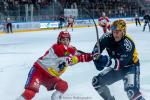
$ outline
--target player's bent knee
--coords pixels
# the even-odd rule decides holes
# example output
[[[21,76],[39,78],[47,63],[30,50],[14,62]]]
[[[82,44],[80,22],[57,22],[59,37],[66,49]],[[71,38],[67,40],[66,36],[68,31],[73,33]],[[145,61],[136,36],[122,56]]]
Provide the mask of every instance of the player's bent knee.
[[[107,98],[112,98],[111,94],[110,94],[109,88],[104,83],[103,77],[99,75],[98,76],[93,77],[92,84],[96,91],[106,100],[110,100],[110,99]],[[113,100],[111,99],[111,100]]]
[[[94,76],[92,80],[92,84],[95,89],[99,87],[103,86],[103,82],[102,78],[98,76]]]
[[[26,89],[25,89],[24,93],[22,95],[25,99],[30,100],[35,96],[36,92],[32,90]]]
[[[55,89],[62,92],[63,94],[68,88],[68,83],[66,81],[60,80],[60,81],[56,83]]]
[[[94,88],[95,87],[99,84],[97,76],[94,76],[92,80],[92,84]]]

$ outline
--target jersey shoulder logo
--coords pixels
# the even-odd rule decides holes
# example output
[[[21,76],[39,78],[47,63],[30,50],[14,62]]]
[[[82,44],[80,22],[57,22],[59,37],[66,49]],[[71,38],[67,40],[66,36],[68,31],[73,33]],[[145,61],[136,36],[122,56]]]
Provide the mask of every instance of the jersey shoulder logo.
[[[129,39],[125,39],[124,41],[124,45],[126,49],[127,52],[130,52],[132,49],[133,48],[132,45],[131,41]]]

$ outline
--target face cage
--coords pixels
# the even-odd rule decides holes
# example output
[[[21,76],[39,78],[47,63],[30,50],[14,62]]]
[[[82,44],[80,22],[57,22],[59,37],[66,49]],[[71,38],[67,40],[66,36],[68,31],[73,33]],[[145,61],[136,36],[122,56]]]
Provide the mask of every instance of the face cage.
[[[58,38],[57,41],[58,44],[62,44],[60,42],[61,38]],[[70,39],[69,37],[69,41],[70,43]]]

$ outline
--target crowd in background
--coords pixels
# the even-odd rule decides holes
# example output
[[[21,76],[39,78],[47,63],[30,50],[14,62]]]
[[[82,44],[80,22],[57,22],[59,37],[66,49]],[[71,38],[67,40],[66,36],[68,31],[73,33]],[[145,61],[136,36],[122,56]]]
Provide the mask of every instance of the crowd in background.
[[[63,9],[66,8],[75,8],[79,10],[79,14],[81,11],[80,11],[82,7],[85,7],[90,10],[94,13],[94,17],[97,18],[100,16],[101,16],[101,12],[105,12],[109,17],[128,17],[132,16],[133,17],[137,12],[139,15],[143,15],[144,13],[144,11],[141,7],[136,0],[0,0],[0,20],[3,19],[2,16],[8,16],[12,19],[14,20],[18,20],[18,18],[14,16],[19,16],[19,19],[22,21],[26,19],[24,19],[25,13],[25,6],[23,5],[29,4],[27,5],[33,4],[34,8],[34,14],[35,18],[34,20],[52,20],[57,18],[58,16],[63,15]]]

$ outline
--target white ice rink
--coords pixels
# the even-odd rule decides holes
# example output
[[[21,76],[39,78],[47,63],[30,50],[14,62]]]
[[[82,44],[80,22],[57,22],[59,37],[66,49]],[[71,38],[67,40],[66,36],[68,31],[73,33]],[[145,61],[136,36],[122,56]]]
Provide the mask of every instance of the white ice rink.
[[[0,100],[15,100],[24,91],[24,87],[27,77],[28,73],[34,62],[35,61],[41,56],[42,56],[49,47],[56,42],[56,40],[57,36],[60,31],[61,30],[49,30],[47,31],[43,31],[23,33],[5,34],[0,35]],[[67,71],[61,76],[62,79],[67,81],[69,85],[69,88],[65,95],[64,94],[63,100],[102,100],[102,99],[97,93],[92,86],[91,82],[93,77],[99,73],[96,69],[92,61],[89,63],[80,63],[76,65],[69,67]],[[140,26],[136,27],[135,26],[134,24],[130,24],[127,28],[129,33],[134,40],[135,42],[141,63],[141,90],[146,100],[150,100],[150,32],[148,31],[148,27],[146,27],[146,31],[142,33],[143,24],[140,28]],[[87,52],[91,52],[96,41],[96,36],[95,29],[94,27],[90,27],[88,28],[78,28],[74,29],[74,31],[69,30],[71,34],[72,38],[71,39],[71,44],[78,48],[79,49]],[[120,81],[110,86],[110,89],[113,95],[115,96],[116,100],[128,100],[126,94],[123,90],[123,83],[124,82]],[[46,87],[41,86],[40,91],[35,97],[33,100],[50,100],[53,91],[49,91],[49,92],[44,88]],[[103,33],[101,29],[99,29],[99,33]]]

